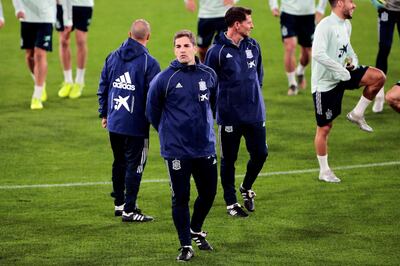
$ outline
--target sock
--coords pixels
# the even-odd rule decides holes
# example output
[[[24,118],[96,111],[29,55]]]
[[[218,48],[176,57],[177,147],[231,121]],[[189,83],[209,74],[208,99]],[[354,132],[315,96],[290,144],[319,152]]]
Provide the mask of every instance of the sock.
[[[32,98],[42,99],[41,98],[43,90],[43,86],[36,86],[35,84],[34,88],[34,92]]]
[[[382,87],[379,91],[376,96],[376,99],[383,100],[384,96],[384,87]]]
[[[76,76],[75,81],[75,83],[82,84],[84,84],[84,81],[85,69],[81,69],[77,68]]]
[[[303,66],[303,65],[299,63],[296,69],[296,74],[299,75],[304,75],[305,70],[306,66]]]
[[[33,73],[30,73],[33,80],[35,83],[35,77]]]
[[[293,85],[297,86],[297,82],[295,78],[295,71],[291,72],[286,72],[286,73],[288,80],[289,86]]]
[[[328,164],[328,156],[327,154],[322,156],[317,155],[317,157],[319,164],[320,168],[320,172],[323,172],[329,170],[330,168]]]
[[[364,116],[364,113],[366,109],[371,102],[372,101],[366,98],[362,95],[359,101],[353,110],[353,111],[355,115],[361,117],[359,116]]]
[[[72,69],[68,69],[70,70],[66,70],[62,71],[64,72],[64,82],[67,83],[73,83],[72,73]]]

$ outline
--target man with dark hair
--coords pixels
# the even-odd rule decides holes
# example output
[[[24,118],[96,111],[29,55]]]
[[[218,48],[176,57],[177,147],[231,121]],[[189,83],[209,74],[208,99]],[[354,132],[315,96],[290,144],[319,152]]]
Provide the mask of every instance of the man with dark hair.
[[[212,42],[214,35],[226,30],[226,25],[224,19],[225,12],[239,0],[199,0],[198,3],[199,6],[197,32],[198,30],[197,38],[198,52],[201,62],[204,62],[205,56],[208,48]],[[186,7],[190,12],[194,12],[196,9],[196,0],[184,0]]]
[[[396,84],[386,93],[385,98],[388,104],[396,111],[400,113],[400,81],[398,81],[397,84]]]
[[[207,53],[205,64],[214,69],[219,79],[219,86],[217,106],[217,122],[219,126],[219,131],[221,150],[221,180],[224,191],[224,197],[229,215],[237,217],[247,217],[248,215],[237,201],[235,186],[235,165],[242,135],[245,139],[247,149],[250,155],[244,180],[239,189],[244,201],[245,208],[251,212],[255,210],[254,201],[255,194],[252,187],[268,155],[268,149],[266,143],[265,114],[265,107],[262,93],[263,67],[260,46],[255,40],[249,37],[251,31],[254,27],[251,16],[252,10],[241,7],[232,7],[226,13],[225,18],[228,28],[227,32],[223,32],[216,37],[214,44]]]
[[[315,27],[315,23],[320,21],[323,16],[327,2],[327,0],[319,0],[319,4],[316,8],[316,0],[281,0],[281,7],[279,11],[278,0],[269,0],[270,7],[274,17],[280,17],[280,23],[282,40],[284,48],[284,63],[286,74],[288,81],[288,96],[298,95],[298,87],[305,90],[306,82],[304,75],[305,69],[309,63],[311,58],[311,48]],[[301,47],[301,51],[299,61],[296,68],[296,47],[298,42]]]
[[[122,216],[122,222],[146,222],[154,219],[145,215],[137,208],[136,202],[140,184],[147,157],[149,133],[149,124],[145,116],[145,107],[147,94],[150,82],[156,74],[160,72],[160,67],[158,63],[148,52],[146,46],[150,36],[150,26],[148,22],[142,19],[134,21],[129,32],[129,38],[122,44],[120,48],[110,54],[107,58],[102,72],[98,91],[99,103],[99,112],[102,119],[102,127],[108,129],[114,160],[112,167],[112,175],[113,191],[110,195],[115,198],[114,202],[115,208],[115,216]]]
[[[184,30],[176,33],[174,39],[174,48],[176,59],[151,82],[146,108],[146,115],[153,126],[159,133],[161,149],[161,154],[167,165],[172,195],[172,215],[181,246],[177,261],[188,261],[195,255],[191,245],[192,239],[201,250],[214,250],[206,239],[207,233],[202,231],[202,226],[215,198],[217,186],[217,162],[215,148],[216,141],[213,126],[213,113],[218,85],[216,75],[213,70],[199,62],[195,55],[197,51],[195,44],[195,37],[190,31]],[[190,188],[190,178],[192,174],[199,194],[195,201],[191,220],[189,210]]]
[[[363,130],[371,133],[374,130],[365,122],[364,115],[365,110],[374,98],[385,81],[385,76],[383,72],[375,68],[358,65],[358,59],[350,43],[351,29],[351,25],[350,20],[356,7],[352,0],[330,0],[332,11],[331,15],[325,18],[317,25],[314,37],[312,52],[312,93],[314,102],[317,127],[315,138],[315,146],[318,160],[320,167],[319,180],[327,182],[332,182],[337,183],[341,181],[333,172],[329,167],[327,154],[328,146],[328,136],[333,125],[333,121],[341,112],[342,99],[344,94],[344,89],[356,89],[364,85],[363,94],[354,109],[347,114],[347,119],[356,124]]]
[[[400,38],[400,0],[386,0],[384,6],[377,6],[378,12],[378,26],[379,48],[376,60],[376,67],[381,70],[386,74],[388,69],[388,57],[390,53],[393,40],[394,30],[396,25]],[[374,103],[372,108],[373,112],[378,113],[383,111],[384,99],[385,94],[384,91],[384,87],[382,87],[376,96]],[[377,2],[376,0],[372,0],[373,3]]]

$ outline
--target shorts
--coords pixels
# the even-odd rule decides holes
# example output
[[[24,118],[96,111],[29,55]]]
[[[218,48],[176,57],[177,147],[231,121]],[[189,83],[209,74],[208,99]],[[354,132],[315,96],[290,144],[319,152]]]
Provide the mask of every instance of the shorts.
[[[315,15],[293,15],[282,12],[280,18],[281,29],[282,41],[286,38],[293,37],[297,36],[298,42],[302,47],[311,47],[313,39],[315,28]]]
[[[90,26],[93,11],[93,7],[79,6],[73,6],[72,9],[72,23],[73,23],[71,31],[75,29],[85,32],[89,31],[88,30],[89,24]],[[63,10],[61,5],[57,5],[57,11],[56,30],[60,32],[60,31],[64,31],[65,27],[64,23],[63,22]]]
[[[56,31],[64,31],[64,27],[63,14],[63,10],[62,5],[58,4],[57,5],[56,21],[55,26]]]
[[[206,48],[209,47],[213,39],[214,35],[227,30],[227,28],[224,17],[219,17],[221,18],[199,18],[198,25],[198,30],[197,43],[198,47]]]
[[[323,92],[316,92],[312,94],[313,98],[315,110],[316,120],[319,127],[325,126],[333,121],[341,112],[342,101],[345,89],[349,90],[358,89],[360,85],[361,80],[368,68],[369,67],[361,66],[356,69],[352,71],[350,71],[351,79],[347,81],[341,81],[337,84],[335,88],[329,91]]]
[[[21,22],[21,49],[33,49],[36,47],[43,49],[47,51],[52,51],[52,37],[53,25],[50,23],[41,23]]]

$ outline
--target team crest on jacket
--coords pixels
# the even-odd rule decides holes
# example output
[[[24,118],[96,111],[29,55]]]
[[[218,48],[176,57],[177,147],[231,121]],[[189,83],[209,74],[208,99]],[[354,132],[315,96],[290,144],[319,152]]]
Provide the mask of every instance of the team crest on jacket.
[[[233,131],[233,126],[225,126],[225,132],[230,133],[234,132]]]
[[[199,86],[199,90],[202,91],[208,90],[207,89],[206,82],[202,80],[198,82]]]
[[[245,50],[246,56],[246,58],[249,59],[253,58],[253,55],[252,50],[248,49]]]
[[[172,169],[175,170],[179,170],[181,169],[181,165],[180,160],[174,159],[172,162]]]

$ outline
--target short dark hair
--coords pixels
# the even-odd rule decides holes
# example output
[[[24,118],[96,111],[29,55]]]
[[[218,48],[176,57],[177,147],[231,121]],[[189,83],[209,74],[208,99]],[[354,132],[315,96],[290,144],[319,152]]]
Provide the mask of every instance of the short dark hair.
[[[242,22],[246,20],[246,16],[249,15],[251,15],[252,11],[252,10],[247,8],[241,7],[235,7],[237,6],[229,8],[225,14],[225,20],[226,24],[228,27],[232,27],[233,26],[235,22]]]
[[[335,7],[337,4],[338,0],[329,0],[329,2],[331,6],[331,7]]]
[[[184,37],[190,38],[189,39],[194,46],[196,46],[196,40],[195,36],[191,31],[187,30],[182,30],[175,33],[173,41],[175,47],[175,40]]]

